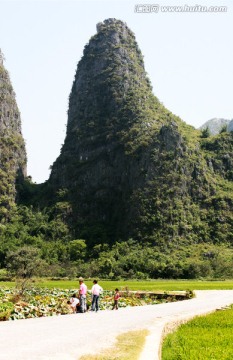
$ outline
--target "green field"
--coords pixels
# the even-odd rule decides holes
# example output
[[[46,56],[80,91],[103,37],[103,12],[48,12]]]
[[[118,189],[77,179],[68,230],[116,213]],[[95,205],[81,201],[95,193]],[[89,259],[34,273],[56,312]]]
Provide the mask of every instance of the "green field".
[[[141,290],[153,291],[157,290],[214,290],[233,289],[233,279],[229,280],[216,281],[198,280],[149,280],[145,281],[141,280],[125,280],[118,281],[102,280],[104,281],[99,280],[99,284],[106,290],[114,290],[116,287],[122,290],[126,288],[132,291]],[[71,289],[75,289],[79,287],[78,280],[38,280],[35,284],[36,286],[50,288]],[[13,282],[0,282],[0,287],[11,287],[16,284]],[[89,289],[92,287],[92,280],[87,280],[89,281],[85,281]]]
[[[186,324],[180,326],[177,331],[167,336],[163,344],[162,353],[162,360],[220,360],[229,360],[233,359],[233,344],[232,340],[233,326],[233,307],[230,310],[218,311],[210,315],[198,317]]]

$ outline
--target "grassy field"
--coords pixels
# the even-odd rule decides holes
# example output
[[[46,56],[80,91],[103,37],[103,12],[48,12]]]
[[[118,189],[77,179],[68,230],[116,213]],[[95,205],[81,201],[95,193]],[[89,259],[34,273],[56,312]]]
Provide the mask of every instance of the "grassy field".
[[[163,344],[162,353],[162,360],[209,360],[229,360],[233,359],[233,344],[232,340],[233,328],[233,307],[230,310],[218,311],[210,315],[198,317],[186,324],[180,326],[176,332],[167,336]]]
[[[104,281],[99,280],[99,284],[103,287],[104,290],[114,290],[116,287],[122,290],[126,288],[133,291],[138,290],[146,290],[148,291],[161,290],[210,290],[233,289],[233,279],[229,280],[216,281],[198,280],[137,280],[118,281],[102,280]],[[76,289],[80,286],[77,280],[41,280],[41,279],[35,282],[36,286],[49,288],[72,289]],[[16,284],[13,282],[0,282],[0,287],[12,287]],[[85,281],[89,289],[92,287],[92,280],[87,280],[89,281]]]

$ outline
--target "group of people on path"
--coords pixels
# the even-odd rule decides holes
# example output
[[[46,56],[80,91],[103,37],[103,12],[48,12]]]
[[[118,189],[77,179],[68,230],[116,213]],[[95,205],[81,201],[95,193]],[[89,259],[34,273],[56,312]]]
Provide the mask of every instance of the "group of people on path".
[[[83,278],[81,276],[79,279],[79,285],[80,285],[79,289],[78,298],[75,293],[68,302],[70,305],[74,313],[78,312],[83,313],[87,312],[89,309],[87,303],[87,290],[88,290]],[[92,300],[91,305],[91,311],[99,312],[99,298],[102,292],[103,292],[103,288],[99,285],[97,280],[93,280],[93,285],[91,291],[91,296]],[[114,302],[112,310],[118,310],[118,301],[120,297],[119,289],[117,287],[115,290],[114,298]]]

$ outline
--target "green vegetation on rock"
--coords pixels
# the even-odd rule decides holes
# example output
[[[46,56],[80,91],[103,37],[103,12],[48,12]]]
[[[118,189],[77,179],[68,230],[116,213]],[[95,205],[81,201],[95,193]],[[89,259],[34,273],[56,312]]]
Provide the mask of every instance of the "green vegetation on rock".
[[[26,170],[26,154],[24,141],[21,132],[21,123],[20,114],[15,100],[15,96],[8,73],[5,69],[3,63],[3,55],[0,49],[0,224],[10,221],[11,215],[10,213],[15,204],[16,194],[16,188],[14,184],[22,182]]]
[[[2,164],[0,168],[0,212],[2,216],[0,226],[0,266],[5,269],[7,253],[25,245],[36,248],[44,266],[42,273],[52,276],[75,276],[81,274],[86,277],[96,276],[114,279],[123,278],[193,278],[204,277],[223,278],[232,277],[233,246],[233,139],[232,132],[221,131],[219,135],[211,136],[205,131],[196,130],[166,109],[154,94],[144,68],[143,57],[131,30],[121,20],[109,19],[97,25],[97,32],[86,46],[82,58],[79,62],[70,94],[66,137],[60,154],[52,166],[50,179],[42,185],[33,184],[29,178],[15,177],[19,173],[24,174],[25,157],[23,141],[20,131],[20,120],[12,93],[12,89],[2,64],[0,73],[1,85],[6,88],[2,93],[1,108],[14,104],[9,113],[14,115],[15,123],[10,116],[13,131],[7,134],[4,125],[8,112],[4,116],[1,129]],[[17,187],[16,198],[15,183]]]

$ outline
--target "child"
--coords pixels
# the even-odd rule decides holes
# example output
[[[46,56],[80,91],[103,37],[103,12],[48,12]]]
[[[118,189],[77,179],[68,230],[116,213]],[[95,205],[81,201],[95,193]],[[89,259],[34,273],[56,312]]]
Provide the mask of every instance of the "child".
[[[73,311],[73,313],[76,313],[77,312],[77,308],[79,305],[79,300],[76,296],[76,294],[73,294],[70,300],[71,301],[66,302],[69,304],[70,304],[71,307]]]
[[[114,304],[112,310],[116,309],[117,311],[118,309],[118,301],[120,297],[119,290],[118,288],[115,289],[114,300]]]

